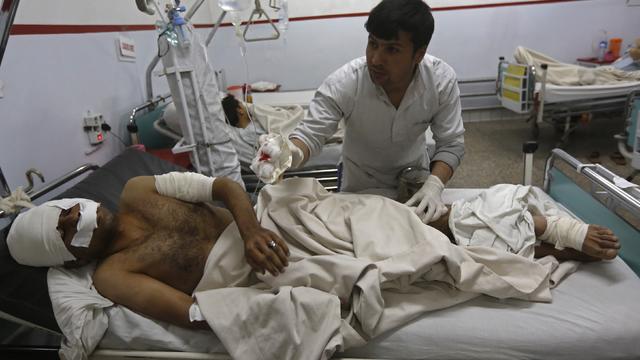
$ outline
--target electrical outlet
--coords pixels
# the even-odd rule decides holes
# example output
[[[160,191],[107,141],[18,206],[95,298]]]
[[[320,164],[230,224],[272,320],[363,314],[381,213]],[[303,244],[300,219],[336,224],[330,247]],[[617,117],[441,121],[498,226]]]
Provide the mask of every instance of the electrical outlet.
[[[97,145],[101,144],[104,140],[104,134],[102,130],[101,126],[104,122],[102,114],[88,112],[83,121],[84,124],[83,129],[87,134],[91,145]]]

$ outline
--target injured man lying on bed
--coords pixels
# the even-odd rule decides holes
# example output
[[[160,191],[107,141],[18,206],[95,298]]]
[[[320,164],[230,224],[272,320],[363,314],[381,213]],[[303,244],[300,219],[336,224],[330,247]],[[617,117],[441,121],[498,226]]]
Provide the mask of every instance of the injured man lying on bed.
[[[483,294],[499,298],[516,298],[532,301],[551,301],[551,288],[558,263],[553,256],[535,260],[534,255],[553,253],[557,259],[599,260],[615,258],[620,246],[614,234],[603,226],[587,225],[561,214],[552,202],[543,200],[536,188],[514,185],[497,185],[472,200],[452,203],[449,218],[426,226],[410,207],[381,196],[327,192],[315,179],[293,178],[263,188],[254,211],[243,188],[227,178],[211,178],[199,174],[174,172],[153,177],[137,177],[128,181],[121,195],[118,214],[113,214],[94,201],[79,199],[53,200],[20,214],[13,223],[7,241],[11,254],[20,263],[32,266],[78,266],[98,260],[92,284],[101,295],[146,316],[187,328],[212,328],[233,358],[328,358],[335,352],[364,344],[369,339],[405,323],[428,311],[449,307]],[[211,201],[222,201],[227,209],[212,206]]]

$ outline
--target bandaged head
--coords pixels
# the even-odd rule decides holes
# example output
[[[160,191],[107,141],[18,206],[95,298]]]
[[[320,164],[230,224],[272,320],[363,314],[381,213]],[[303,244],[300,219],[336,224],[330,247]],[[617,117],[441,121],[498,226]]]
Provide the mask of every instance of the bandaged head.
[[[31,266],[60,266],[66,261],[71,261],[76,259],[67,248],[57,228],[61,211],[69,209],[80,203],[80,216],[77,226],[77,231],[70,244],[77,247],[89,247],[93,232],[97,226],[97,211],[99,204],[93,201],[85,199],[64,199],[48,202],[22,213],[15,219],[7,238],[7,244],[12,257],[20,264]]]

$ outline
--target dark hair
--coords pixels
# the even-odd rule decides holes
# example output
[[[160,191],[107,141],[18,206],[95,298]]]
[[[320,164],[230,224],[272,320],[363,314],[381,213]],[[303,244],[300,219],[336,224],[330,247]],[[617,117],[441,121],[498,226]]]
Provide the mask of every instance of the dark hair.
[[[375,37],[387,40],[398,39],[398,31],[404,31],[410,33],[413,45],[414,52],[423,47],[428,46],[434,31],[434,20],[431,12],[431,8],[422,0],[383,0],[375,7],[371,11],[365,26],[366,30]]]
[[[238,126],[239,119],[237,111],[239,105],[239,101],[232,95],[230,94],[223,98],[222,102],[222,106],[225,114],[230,124],[235,127],[239,127]]]

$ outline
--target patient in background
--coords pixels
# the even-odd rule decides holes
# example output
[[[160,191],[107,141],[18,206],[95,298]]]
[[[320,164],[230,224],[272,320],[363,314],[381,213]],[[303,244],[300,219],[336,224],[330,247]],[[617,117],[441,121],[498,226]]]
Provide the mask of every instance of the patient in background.
[[[274,275],[283,272],[288,263],[289,250],[286,243],[272,232],[261,227],[246,194],[238,184],[226,178],[209,178],[202,175],[189,173],[170,173],[165,175],[136,177],[128,181],[121,195],[118,214],[112,214],[103,207],[84,199],[77,199],[46,203],[19,215],[12,226],[7,242],[12,255],[20,263],[33,266],[78,266],[94,260],[99,260],[93,279],[95,288],[105,297],[144,315],[186,328],[207,328],[206,322],[190,320],[190,310],[193,304],[192,294],[201,279],[209,253],[226,228],[235,221],[243,241],[246,261],[257,273],[267,271]],[[582,252],[568,249],[552,252],[559,258],[584,260],[611,259],[616,256],[620,247],[616,237],[607,229],[589,224],[582,240]],[[576,224],[563,225],[556,219],[534,216],[535,236],[561,242],[558,236],[570,235]],[[430,225],[451,236],[448,220],[443,218]],[[228,209],[218,208],[207,203],[213,200],[221,200]]]
[[[304,116],[304,110],[300,105],[275,107],[266,105],[248,104],[243,103],[231,95],[227,95],[221,102],[224,113],[228,123],[218,122],[213,123],[216,130],[226,132],[229,136],[236,152],[242,169],[249,171],[251,163],[256,154],[259,136],[269,132],[274,132],[288,135]],[[170,105],[165,112],[164,119],[167,125],[173,132],[181,134],[180,124],[182,120],[174,106]]]
[[[233,95],[229,94],[223,98],[222,103],[223,109],[226,117],[230,124],[231,125],[238,128],[246,128],[251,122],[248,112],[249,111],[246,106],[243,106]],[[261,134],[265,133],[261,126],[259,129]]]

